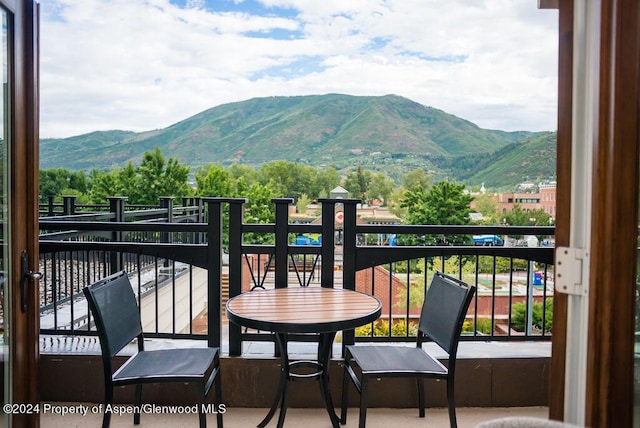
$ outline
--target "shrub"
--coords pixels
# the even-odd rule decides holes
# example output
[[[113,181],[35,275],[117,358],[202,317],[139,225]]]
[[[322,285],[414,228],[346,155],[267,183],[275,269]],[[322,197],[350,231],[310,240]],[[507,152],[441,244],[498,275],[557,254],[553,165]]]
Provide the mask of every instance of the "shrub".
[[[482,318],[478,317],[476,321],[475,328],[478,333],[490,335],[493,331],[493,327],[490,318]],[[465,319],[462,330],[463,333],[474,333],[474,319]]]
[[[525,331],[526,327],[526,302],[521,302],[513,305],[511,323],[513,328],[517,331]],[[535,300],[532,304],[532,326],[541,332],[543,328],[543,321],[542,317],[543,311],[543,303]],[[553,306],[553,302],[552,298],[546,298],[544,305],[544,332],[552,332]]]
[[[355,335],[360,337],[371,336],[372,330],[372,323],[370,323],[356,328],[355,331]]]
[[[355,331],[356,336],[364,337],[371,336],[373,331],[373,336],[389,336],[389,321],[385,319],[381,319],[372,324],[367,324],[363,326],[356,328]],[[391,336],[417,336],[418,326],[417,322],[409,322],[408,333],[407,330],[406,321],[402,319],[393,322],[391,328]]]

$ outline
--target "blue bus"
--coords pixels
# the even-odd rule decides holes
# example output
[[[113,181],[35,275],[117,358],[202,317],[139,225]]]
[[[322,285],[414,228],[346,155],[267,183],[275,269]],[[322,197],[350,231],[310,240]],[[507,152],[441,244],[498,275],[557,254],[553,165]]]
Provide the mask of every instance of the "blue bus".
[[[473,241],[474,245],[479,246],[503,246],[504,242],[501,238],[496,235],[473,235]]]

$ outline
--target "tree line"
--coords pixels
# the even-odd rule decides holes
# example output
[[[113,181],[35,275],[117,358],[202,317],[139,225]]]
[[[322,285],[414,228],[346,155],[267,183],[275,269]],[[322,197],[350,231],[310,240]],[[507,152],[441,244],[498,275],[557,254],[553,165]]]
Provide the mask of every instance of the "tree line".
[[[314,200],[329,196],[330,191],[340,185],[349,192],[349,197],[360,199],[366,204],[378,200],[408,224],[470,224],[470,203],[474,199],[463,184],[444,181],[434,184],[430,175],[419,168],[406,173],[399,184],[381,172],[373,172],[359,167],[341,177],[334,166],[319,168],[282,160],[265,163],[258,168],[237,164],[226,167],[219,164],[209,164],[198,168],[191,175],[191,168],[174,158],[166,158],[157,146],[154,150],[145,152],[138,167],[130,162],[123,168],[114,168],[108,171],[94,169],[88,173],[63,169],[46,169],[40,171],[40,199],[44,203],[50,195],[58,197],[75,195],[79,204],[104,204],[108,196],[125,196],[129,204],[156,205],[161,197],[233,197],[246,198],[248,214],[252,219],[261,222],[273,220],[271,198],[290,197],[294,199],[299,212],[304,212],[305,207]],[[501,213],[497,201],[486,195],[475,196],[476,211],[483,214],[482,224],[549,225],[549,216],[541,210],[525,212],[518,207],[510,213]],[[448,243],[453,245],[456,238],[448,237]]]

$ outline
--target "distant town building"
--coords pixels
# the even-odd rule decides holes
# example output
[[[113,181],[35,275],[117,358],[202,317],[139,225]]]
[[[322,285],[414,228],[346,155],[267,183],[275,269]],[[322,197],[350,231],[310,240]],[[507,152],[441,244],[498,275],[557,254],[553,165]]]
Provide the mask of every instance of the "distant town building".
[[[496,195],[501,211],[504,213],[512,211],[517,203],[521,209],[527,211],[538,210],[542,209],[554,219],[556,215],[556,182],[542,183],[532,188],[531,183],[524,183],[519,186],[520,190],[525,189],[527,191],[502,193]]]
[[[550,215],[554,220],[556,216],[556,182],[552,182],[552,183],[540,185],[539,190],[540,188],[541,203],[542,207],[546,213]]]
[[[376,205],[365,205],[357,204],[357,224],[400,224],[402,220],[389,211],[387,207]],[[321,224],[321,213],[318,204],[311,204],[306,207],[306,213],[298,213],[294,204],[289,207],[289,216],[292,223],[308,223]],[[342,224],[342,218],[340,214],[342,211],[341,207],[336,208],[336,221],[337,225]]]

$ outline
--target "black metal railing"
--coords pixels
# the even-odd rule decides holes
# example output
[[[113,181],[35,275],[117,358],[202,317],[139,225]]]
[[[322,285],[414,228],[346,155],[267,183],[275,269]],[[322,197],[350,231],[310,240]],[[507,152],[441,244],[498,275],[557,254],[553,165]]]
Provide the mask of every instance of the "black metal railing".
[[[243,217],[246,200],[227,198],[189,198],[178,208],[170,198],[164,198],[158,207],[130,210],[123,198],[110,198],[109,212],[99,219],[82,214],[41,218],[41,315],[42,333],[89,335],[88,310],[82,296],[82,287],[110,273],[123,269],[130,273],[139,299],[145,331],[149,336],[205,339],[218,346],[222,339],[228,340],[230,355],[240,355],[243,341],[271,341],[273,336],[267,332],[252,331],[230,324],[227,331],[222,332],[223,306],[227,298],[258,288],[301,286],[342,287],[374,294],[383,302],[383,316],[376,323],[340,335],[344,345],[358,340],[377,341],[407,341],[412,339],[421,299],[435,270],[442,270],[477,286],[478,292],[470,308],[463,340],[550,340],[552,307],[548,303],[553,295],[553,247],[445,245],[367,245],[368,242],[389,242],[371,237],[467,236],[488,234],[523,237],[530,236],[553,237],[553,227],[358,225],[358,201],[347,199],[322,199],[319,224],[293,224],[289,218],[289,208],[293,201],[286,198],[274,199],[276,222],[268,224],[245,223]],[[299,235],[319,235],[318,245],[297,245]],[[292,340],[310,340],[307,335]]]

